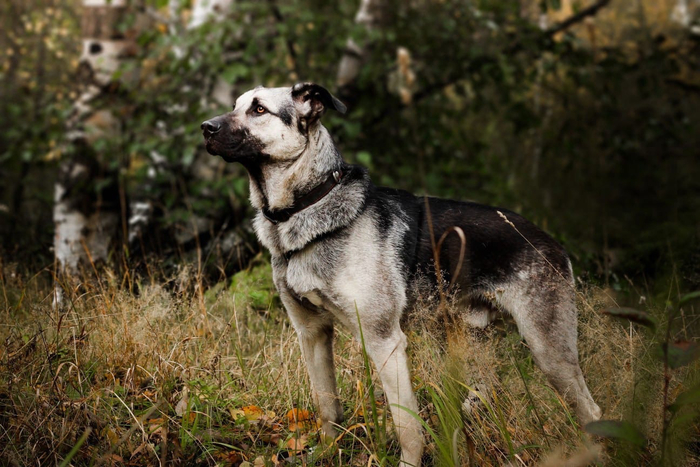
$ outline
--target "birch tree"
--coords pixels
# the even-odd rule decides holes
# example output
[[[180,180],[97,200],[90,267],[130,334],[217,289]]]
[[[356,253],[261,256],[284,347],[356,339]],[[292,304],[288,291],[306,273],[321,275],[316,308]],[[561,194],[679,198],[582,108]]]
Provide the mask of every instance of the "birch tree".
[[[336,80],[336,85],[342,89],[351,87],[356,80],[364,63],[368,57],[370,46],[367,42],[364,46],[358,45],[351,37],[347,41],[345,51],[339,64]],[[360,6],[355,17],[355,23],[363,27],[369,32],[380,24],[382,0],[361,0]]]

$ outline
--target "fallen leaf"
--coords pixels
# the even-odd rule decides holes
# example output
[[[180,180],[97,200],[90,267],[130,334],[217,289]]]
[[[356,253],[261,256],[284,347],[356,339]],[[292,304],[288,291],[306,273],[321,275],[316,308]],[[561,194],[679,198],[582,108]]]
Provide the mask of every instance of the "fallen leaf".
[[[282,439],[281,435],[277,433],[272,433],[274,434],[260,434],[259,437],[260,441],[267,444],[274,445],[278,445],[279,443]]]
[[[240,453],[236,451],[229,451],[222,456],[222,460],[232,467],[238,467],[243,464],[244,459]]]
[[[297,422],[309,420],[312,418],[312,414],[307,410],[302,410],[294,408],[287,412],[287,418],[291,424],[291,422]]]
[[[305,450],[308,445],[308,435],[298,435],[300,436],[295,436],[288,440],[286,444],[288,449],[295,452],[301,452]]]
[[[311,430],[314,426],[313,419],[313,414],[307,410],[302,410],[295,408],[287,413],[286,417],[288,421],[288,427],[290,431],[307,431]]]
[[[115,431],[115,430],[108,426],[103,430],[103,434],[106,436],[109,441],[111,446],[115,446],[118,442],[119,441],[119,437]]]
[[[161,428],[164,423],[164,418],[155,418],[153,419],[149,419],[145,422],[148,424],[149,428],[149,432],[153,433],[154,432]]]
[[[246,406],[241,409],[243,412],[246,419],[250,421],[255,421],[260,419],[264,415],[264,411],[260,408],[254,405],[249,405],[251,406]]]

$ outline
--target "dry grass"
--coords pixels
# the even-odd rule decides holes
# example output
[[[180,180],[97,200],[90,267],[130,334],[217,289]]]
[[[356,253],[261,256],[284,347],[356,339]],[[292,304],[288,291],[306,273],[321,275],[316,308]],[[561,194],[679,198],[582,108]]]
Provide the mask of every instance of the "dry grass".
[[[100,281],[88,280],[71,286],[60,312],[53,309],[48,275],[25,279],[5,268],[0,295],[4,319],[0,332],[0,465],[238,465],[247,461],[254,465],[300,464],[333,465],[393,465],[399,453],[392,434],[370,422],[371,403],[361,346],[341,329],[335,344],[340,395],[345,407],[347,432],[330,448],[320,443],[314,426],[307,422],[294,425],[285,416],[291,408],[312,410],[308,382],[294,334],[270,289],[269,268],[261,261],[253,271],[236,278],[236,294],[221,283],[205,292],[193,271],[184,271],[172,280],[148,283],[103,272]],[[447,443],[459,465],[586,465],[594,460],[611,465],[627,465],[620,445],[592,440],[581,431],[566,406],[534,366],[526,346],[509,322],[500,322],[484,331],[453,329],[448,333],[432,332],[434,325],[426,312],[415,314],[409,336],[415,383],[422,408],[421,416],[436,434],[427,436],[426,465],[451,464],[438,451]],[[641,459],[655,458],[662,419],[661,371],[648,356],[650,345],[644,331],[600,315],[600,310],[612,304],[607,291],[592,287],[583,289],[579,305],[581,362],[587,381],[606,418],[618,419],[638,413],[629,400],[642,401],[646,417],[638,417],[650,441]],[[697,364],[678,373],[670,388],[676,394],[697,375]],[[460,407],[470,388],[479,388],[485,402],[467,413]],[[440,419],[440,413],[455,412],[456,434]],[[380,389],[375,394],[380,422],[385,413]]]

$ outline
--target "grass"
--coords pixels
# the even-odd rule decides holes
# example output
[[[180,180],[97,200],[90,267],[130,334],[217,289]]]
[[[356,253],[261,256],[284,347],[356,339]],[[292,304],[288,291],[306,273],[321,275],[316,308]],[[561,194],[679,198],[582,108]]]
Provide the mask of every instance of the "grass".
[[[0,328],[0,465],[394,465],[400,455],[377,377],[357,341],[341,328],[335,342],[338,385],[346,416],[344,431],[334,443],[322,443],[317,432],[306,373],[295,336],[272,289],[269,265],[261,258],[231,281],[205,290],[195,271],[185,269],[168,279],[120,277],[105,269],[98,280],[88,278],[67,285],[62,309],[53,309],[51,271],[27,278],[3,265],[0,300],[3,321]],[[407,331],[414,381],[426,433],[425,465],[509,466],[522,465],[636,465],[661,463],[660,445],[665,424],[673,441],[665,454],[664,465],[700,465],[697,409],[691,409],[664,423],[664,367],[654,358],[652,337],[645,328],[602,315],[601,310],[615,305],[612,291],[582,285],[579,309],[580,358],[585,377],[606,419],[630,419],[644,434],[647,443],[636,451],[621,441],[593,438],[581,430],[561,397],[550,388],[512,324],[503,320],[480,332],[456,326],[445,333],[426,301],[410,316]],[[668,393],[673,399],[699,381],[696,361],[669,374]],[[694,307],[688,302],[671,336],[697,341]],[[482,402],[473,407],[463,404],[467,396]],[[665,310],[648,307],[659,317]]]

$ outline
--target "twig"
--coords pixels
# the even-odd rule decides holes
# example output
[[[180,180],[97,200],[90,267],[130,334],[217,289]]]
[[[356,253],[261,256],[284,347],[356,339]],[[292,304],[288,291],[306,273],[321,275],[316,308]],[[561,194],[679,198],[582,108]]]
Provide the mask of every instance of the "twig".
[[[452,286],[462,267],[466,249],[466,236],[461,228],[457,226],[451,226],[444,232],[437,243],[437,247],[438,255],[441,250],[443,243],[447,237],[450,233],[455,232],[459,236],[461,244],[460,245],[460,250],[459,259],[455,269],[452,275],[448,289]]]
[[[459,259],[456,267],[451,279],[450,283],[447,288],[448,291],[453,284],[461,269],[466,251],[466,237],[462,229],[457,226],[452,226],[444,232],[436,244],[431,212],[429,204],[429,199],[426,195],[424,198],[426,213],[426,217],[428,224],[435,265],[436,280],[440,299],[439,309],[441,309],[443,314],[444,323],[447,329],[449,316],[447,312],[446,293],[443,287],[443,280],[442,269],[440,263],[440,252],[444,241],[450,233],[454,231],[459,237],[461,242]]]
[[[561,22],[546,30],[543,34],[547,37],[551,37],[556,34],[567,29],[573,25],[582,21],[587,17],[595,15],[601,9],[608,5],[611,0],[599,0],[599,1],[573,15]]]
[[[487,64],[496,62],[496,58],[489,56],[481,56],[469,63],[463,71],[438,82],[426,85],[424,88],[414,93],[413,100],[414,103],[430,95],[434,91],[445,87],[455,83],[472,71],[480,68]],[[599,1],[575,14],[563,21],[544,31],[541,38],[549,40],[556,34],[565,30],[591,16],[595,15],[601,9],[608,5],[611,0],[599,0]],[[519,40],[512,43],[501,52],[504,54],[509,55],[519,51],[523,48],[523,42]]]
[[[496,211],[498,215],[520,235],[538,254],[548,265],[562,280],[567,286],[573,290],[575,295],[579,296],[584,304],[593,312],[595,313],[595,309],[586,301],[584,295],[576,289],[575,282],[573,282],[573,276],[571,282],[563,275],[559,269],[555,267],[547,257],[526,237],[519,230],[501,211]],[[616,301],[614,306],[618,306]]]
[[[297,55],[292,42],[289,38],[285,36],[285,43],[289,54],[292,60],[293,64],[293,69],[297,76],[300,76],[298,65]],[[268,0],[269,5],[273,16],[279,24],[286,24],[285,19],[274,0]]]

